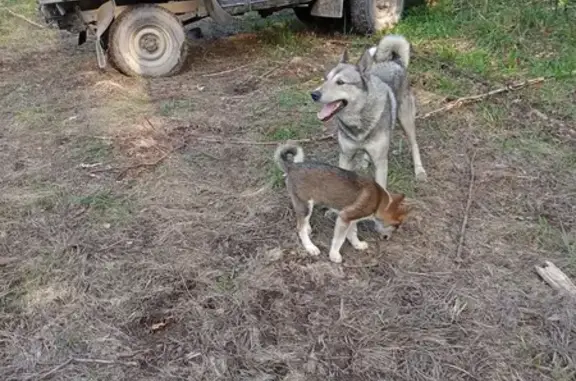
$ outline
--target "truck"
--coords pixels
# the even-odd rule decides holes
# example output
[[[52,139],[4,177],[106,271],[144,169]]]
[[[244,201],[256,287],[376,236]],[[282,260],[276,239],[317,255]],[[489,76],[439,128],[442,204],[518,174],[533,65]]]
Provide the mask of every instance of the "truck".
[[[109,62],[122,73],[129,76],[152,77],[172,76],[181,70],[190,46],[186,41],[186,25],[207,17],[220,24],[233,23],[233,17],[255,10],[263,17],[287,8],[292,8],[296,16],[306,24],[327,27],[347,24],[357,33],[368,35],[393,26],[399,21],[404,7],[404,0],[37,0],[40,11],[46,23],[78,35],[78,45],[86,43],[88,34],[94,37],[97,62],[102,70]]]

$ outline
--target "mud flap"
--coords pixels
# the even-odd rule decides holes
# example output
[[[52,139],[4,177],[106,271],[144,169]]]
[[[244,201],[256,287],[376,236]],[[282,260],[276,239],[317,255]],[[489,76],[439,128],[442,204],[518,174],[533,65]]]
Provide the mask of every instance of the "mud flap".
[[[229,24],[233,22],[233,17],[222,8],[218,2],[218,0],[204,0],[204,6],[209,15],[216,23],[224,25]]]
[[[107,63],[106,54],[102,45],[101,38],[108,28],[112,22],[114,18],[114,11],[116,6],[114,0],[110,0],[99,7],[97,13],[97,21],[96,40],[95,40],[98,65],[100,69],[104,69]]]
[[[310,14],[313,16],[332,18],[343,18],[343,0],[316,0],[313,5],[311,9]]]
[[[87,31],[85,30],[83,30],[79,32],[78,39],[78,44],[79,46],[85,43],[87,39]]]

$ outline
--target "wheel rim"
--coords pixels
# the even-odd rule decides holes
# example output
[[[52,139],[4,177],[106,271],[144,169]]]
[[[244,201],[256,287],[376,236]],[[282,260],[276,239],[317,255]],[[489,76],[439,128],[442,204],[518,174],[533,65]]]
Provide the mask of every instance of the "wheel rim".
[[[380,30],[393,27],[400,19],[403,9],[403,0],[373,0],[373,8],[375,24],[376,30]]]
[[[136,65],[146,68],[152,68],[162,66],[169,60],[174,52],[174,41],[164,29],[157,25],[148,25],[132,32],[129,41],[129,45],[130,53],[134,60]]]

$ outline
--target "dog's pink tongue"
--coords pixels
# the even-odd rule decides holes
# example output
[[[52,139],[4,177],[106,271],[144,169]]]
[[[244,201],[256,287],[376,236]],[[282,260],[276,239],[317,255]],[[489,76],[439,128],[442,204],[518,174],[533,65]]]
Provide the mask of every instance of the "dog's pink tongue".
[[[339,107],[340,101],[335,101],[337,102],[334,102],[323,105],[322,109],[318,112],[317,116],[320,120],[324,120],[331,117],[332,115],[337,109]]]

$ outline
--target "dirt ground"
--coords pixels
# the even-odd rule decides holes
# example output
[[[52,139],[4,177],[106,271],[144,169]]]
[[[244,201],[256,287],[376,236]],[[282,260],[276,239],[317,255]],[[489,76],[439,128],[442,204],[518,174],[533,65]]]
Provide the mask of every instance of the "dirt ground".
[[[406,192],[416,209],[405,227],[389,241],[380,241],[367,225],[359,230],[371,248],[361,253],[345,244],[343,265],[330,263],[327,252],[334,222],[318,210],[312,218],[313,240],[323,251],[319,258],[310,258],[298,242],[290,203],[271,158],[275,145],[244,143],[323,136],[327,131],[315,118],[316,107],[307,97],[345,45],[354,45],[357,58],[360,44],[356,38],[286,32],[281,28],[271,33],[256,30],[208,41],[195,41],[185,73],[168,79],[140,80],[97,69],[92,43],[76,48],[74,38],[51,31],[45,39],[26,43],[4,42],[0,57],[0,255],[7,263],[0,265],[0,380],[252,380],[256,381],[369,380],[441,381],[458,380],[572,381],[576,375],[576,303],[552,290],[535,274],[534,266],[549,259],[576,280],[576,140],[574,120],[553,112],[537,98],[539,87],[530,87],[418,120],[418,137],[429,180],[424,184],[414,183],[409,149],[399,129],[395,134],[390,177],[391,189]],[[412,82],[419,100],[419,115],[443,106],[448,98],[430,87],[431,78],[416,54]],[[333,139],[303,145],[308,156],[336,163],[337,145]],[[471,95],[498,86],[453,74]],[[474,179],[461,258],[456,257],[473,169]],[[34,27],[17,22],[23,33],[33,31]]]

